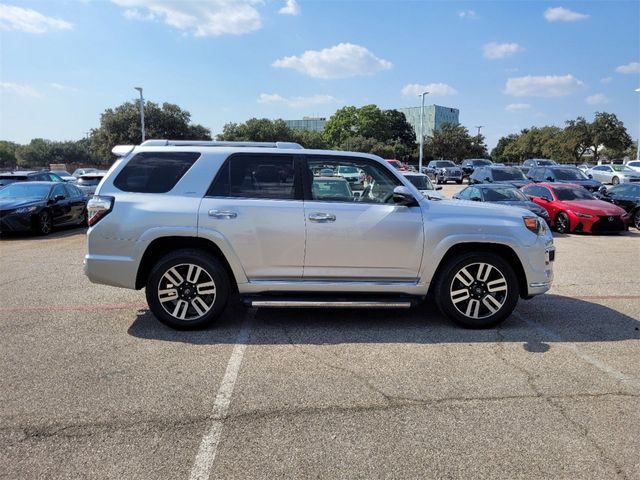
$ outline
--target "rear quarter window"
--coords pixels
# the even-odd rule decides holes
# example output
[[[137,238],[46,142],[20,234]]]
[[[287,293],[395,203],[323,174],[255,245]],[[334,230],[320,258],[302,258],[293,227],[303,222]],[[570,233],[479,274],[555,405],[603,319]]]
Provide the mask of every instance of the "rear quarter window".
[[[114,186],[123,191],[141,193],[165,193],[171,190],[202,154],[196,152],[141,152],[134,156],[119,173],[114,181]]]

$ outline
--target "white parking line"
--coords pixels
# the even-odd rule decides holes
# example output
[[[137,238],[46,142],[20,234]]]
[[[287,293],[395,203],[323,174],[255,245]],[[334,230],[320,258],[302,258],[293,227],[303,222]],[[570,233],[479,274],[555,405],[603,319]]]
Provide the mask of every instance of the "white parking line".
[[[580,358],[608,375],[619,382],[636,387],[640,386],[640,381],[621,372],[615,369],[599,359],[582,350],[576,345],[565,340],[559,335],[538,323],[524,317],[517,312],[513,312],[513,316],[541,332],[554,341],[560,343],[564,347],[570,350]]]
[[[243,324],[237,338],[223,378],[215,399],[211,417],[212,423],[203,437],[190,474],[190,480],[208,480],[215,457],[225,419],[230,405],[231,398],[250,336],[251,328],[251,317],[247,317]]]

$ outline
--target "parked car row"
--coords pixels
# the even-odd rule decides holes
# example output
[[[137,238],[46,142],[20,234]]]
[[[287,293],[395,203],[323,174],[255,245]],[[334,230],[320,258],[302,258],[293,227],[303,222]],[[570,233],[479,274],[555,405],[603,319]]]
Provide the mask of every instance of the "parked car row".
[[[454,195],[454,199],[496,203],[526,208],[545,220],[548,225],[559,233],[581,232],[588,233],[601,233],[620,232],[632,226],[640,230],[640,184],[630,184],[618,185],[608,189],[603,185],[597,192],[591,192],[583,185],[559,182],[553,183],[548,182],[528,183],[519,187],[507,184],[494,183],[484,184],[480,183],[471,185]]]

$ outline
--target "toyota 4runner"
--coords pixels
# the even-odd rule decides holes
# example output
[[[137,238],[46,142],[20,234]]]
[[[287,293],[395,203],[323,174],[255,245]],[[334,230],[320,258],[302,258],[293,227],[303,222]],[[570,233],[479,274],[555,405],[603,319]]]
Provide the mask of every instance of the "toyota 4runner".
[[[300,145],[287,143],[216,142],[149,140],[138,146],[117,146],[113,152],[120,157],[103,179],[88,206],[89,224],[85,272],[92,282],[132,289],[145,288],[150,311],[162,322],[174,328],[198,328],[212,323],[220,314],[234,290],[246,304],[255,307],[407,308],[432,297],[444,315],[466,327],[476,328],[494,326],[510,315],[518,300],[546,292],[552,283],[555,250],[552,237],[544,222],[527,210],[473,202],[440,200],[423,196],[404,176],[379,157],[367,154],[303,149]],[[347,166],[363,172],[363,189],[358,196],[345,189],[337,193],[314,173],[327,166],[337,171]]]

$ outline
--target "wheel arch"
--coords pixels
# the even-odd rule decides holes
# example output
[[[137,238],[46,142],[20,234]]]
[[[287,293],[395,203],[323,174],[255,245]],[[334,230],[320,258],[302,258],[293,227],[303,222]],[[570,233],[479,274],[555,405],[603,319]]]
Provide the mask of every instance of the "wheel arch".
[[[456,244],[450,247],[441,259],[430,283],[429,292],[431,294],[438,278],[443,272],[445,266],[451,258],[464,253],[474,252],[493,253],[505,259],[513,268],[518,280],[520,295],[523,298],[527,297],[528,291],[527,278],[524,268],[520,259],[514,250],[508,245],[496,243],[470,242]]]
[[[217,244],[211,240],[199,237],[179,236],[165,236],[154,239],[147,247],[141,259],[136,276],[135,288],[140,289],[144,287],[155,262],[167,253],[180,249],[198,249],[203,250],[212,255],[222,263],[228,275],[234,291],[237,291],[237,277],[225,255]]]

